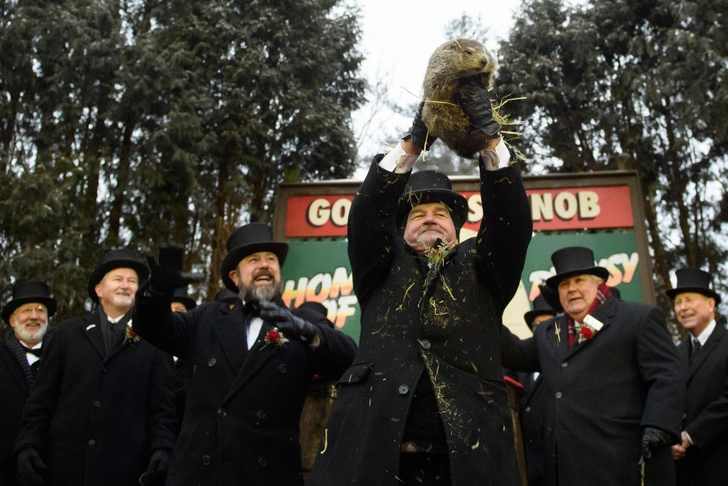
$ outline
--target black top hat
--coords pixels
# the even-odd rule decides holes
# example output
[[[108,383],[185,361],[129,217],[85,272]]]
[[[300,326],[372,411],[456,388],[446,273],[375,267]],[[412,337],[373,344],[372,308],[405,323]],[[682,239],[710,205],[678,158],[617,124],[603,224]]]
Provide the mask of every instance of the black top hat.
[[[235,292],[239,289],[230,278],[229,273],[236,268],[239,262],[244,258],[249,255],[257,252],[266,251],[274,253],[278,258],[280,267],[283,267],[288,251],[288,243],[275,241],[274,242],[272,230],[268,225],[260,223],[250,223],[239,228],[231,234],[227,241],[226,246],[228,252],[222,264],[222,278],[226,287]]]
[[[676,271],[677,281],[676,287],[665,292],[673,300],[678,294],[686,292],[695,292],[715,299],[716,304],[720,303],[721,299],[719,294],[712,290],[710,285],[711,281],[710,274],[700,269],[688,268],[684,268]]]
[[[558,289],[558,285],[563,279],[574,276],[584,274],[596,275],[606,281],[610,274],[606,268],[594,265],[594,256],[591,249],[584,247],[568,247],[556,251],[551,256],[552,262],[556,271],[555,275],[546,280],[546,284],[553,289]]]
[[[183,304],[187,310],[191,310],[198,306],[194,299],[187,295],[187,291],[186,287],[179,287],[175,288],[171,302],[177,302]]]
[[[524,314],[524,319],[531,330],[533,330],[533,322],[537,316],[544,315],[555,316],[557,313],[548,303],[545,297],[541,293],[533,302],[533,310],[529,311]]]
[[[230,290],[226,286],[215,294],[214,302],[222,302],[230,304],[235,304],[240,298],[239,294]]]
[[[411,174],[403,193],[399,198],[396,216],[396,222],[399,227],[403,224],[412,208],[420,204],[435,203],[442,203],[448,207],[456,229],[460,230],[466,220],[468,211],[466,198],[457,192],[452,191],[452,183],[446,174],[435,170],[422,170]]]
[[[9,318],[18,307],[28,303],[42,303],[47,309],[49,318],[55,313],[57,306],[57,302],[50,294],[48,285],[41,281],[27,280],[25,281],[19,281],[14,284],[12,290],[12,299],[3,307],[2,314],[3,319],[9,323]]]
[[[306,310],[311,311],[323,316],[326,320],[329,326],[333,329],[335,326],[333,322],[328,319],[328,310],[322,303],[308,301],[298,306],[298,309]]]
[[[92,272],[89,278],[87,286],[88,294],[95,303],[99,303],[98,297],[95,291],[95,287],[109,271],[119,268],[129,268],[135,271],[137,274],[140,286],[147,280],[149,273],[148,269],[145,264],[141,261],[135,252],[127,248],[113,249],[106,252],[101,258],[98,264]]]
[[[325,317],[328,315],[328,310],[322,303],[309,301],[305,302],[298,307],[300,309],[307,309],[322,315]]]

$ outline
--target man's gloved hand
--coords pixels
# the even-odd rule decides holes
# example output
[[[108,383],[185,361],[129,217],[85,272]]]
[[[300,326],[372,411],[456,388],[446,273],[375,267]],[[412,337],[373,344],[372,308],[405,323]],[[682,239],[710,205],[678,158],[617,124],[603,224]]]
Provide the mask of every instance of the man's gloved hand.
[[[171,458],[171,452],[166,449],[156,449],[152,455],[147,469],[140,477],[138,481],[141,486],[163,486],[165,482],[168,471]]]
[[[194,274],[187,274],[183,272],[178,268],[162,264],[158,264],[154,256],[148,254],[147,259],[147,263],[150,270],[149,285],[151,291],[162,294],[165,293],[172,293],[175,288],[185,287],[190,283],[204,279],[204,275]]]
[[[428,129],[422,119],[422,114],[424,106],[424,102],[420,102],[415,116],[412,125],[409,130],[401,140],[406,140],[411,139],[412,143],[426,150],[437,140],[437,137],[428,132]]]
[[[270,301],[262,300],[259,302],[260,308],[260,317],[265,320],[273,322],[279,330],[286,335],[305,343],[312,343],[315,339],[317,335],[316,326],[293,314],[287,309],[281,307]]]
[[[651,459],[653,452],[662,447],[672,445],[674,441],[669,433],[654,427],[645,427],[644,430],[641,442],[641,451],[643,459],[646,461]]]
[[[456,101],[470,121],[471,126],[474,130],[482,132],[491,137],[495,138],[502,127],[493,117],[490,93],[480,83],[476,77],[472,77],[464,80],[459,92],[455,95]]]
[[[35,486],[43,484],[43,476],[47,470],[47,467],[41,458],[37,450],[33,447],[29,447],[19,452],[17,456],[17,473],[16,478],[21,486]]]

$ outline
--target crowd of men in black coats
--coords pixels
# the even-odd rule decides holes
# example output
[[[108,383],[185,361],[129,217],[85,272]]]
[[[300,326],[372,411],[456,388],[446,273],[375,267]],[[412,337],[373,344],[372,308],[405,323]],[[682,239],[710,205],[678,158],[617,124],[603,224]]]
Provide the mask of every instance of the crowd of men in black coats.
[[[274,240],[270,226],[252,222],[239,228],[229,237],[222,272],[228,300],[197,305],[182,292],[191,279],[180,268],[148,257],[146,264],[127,248],[105,253],[88,279],[88,295],[95,305],[90,313],[61,322],[45,335],[57,303],[43,281],[18,281],[1,315],[13,331],[0,346],[0,480],[3,485],[103,486],[303,485],[299,422],[308,384],[315,375],[338,384],[339,390],[308,482],[313,485],[521,485],[502,367],[518,372],[526,388],[521,409],[529,484],[555,486],[728,485],[723,469],[728,453],[728,346],[725,327],[716,323],[715,307],[720,301],[707,273],[697,269],[678,269],[676,286],[670,292],[676,316],[691,338],[676,348],[667,332],[664,314],[654,306],[622,301],[606,283],[610,272],[596,264],[592,250],[582,247],[563,248],[552,255],[555,274],[544,283],[552,296],[550,311],[538,301],[526,316],[534,337],[519,340],[501,324],[502,312],[518,287],[533,224],[519,173],[499,135],[488,92],[476,83],[463,86],[461,105],[474,130],[484,135],[479,158],[483,219],[477,237],[460,242],[457,233],[468,215],[465,198],[452,190],[448,176],[436,171],[410,172],[429,136],[419,109],[409,133],[389,155],[376,157],[352,205],[348,236],[354,286],[362,308],[361,345],[328,324],[325,316],[309,309],[288,309],[282,301],[281,270],[288,255],[288,244]]]

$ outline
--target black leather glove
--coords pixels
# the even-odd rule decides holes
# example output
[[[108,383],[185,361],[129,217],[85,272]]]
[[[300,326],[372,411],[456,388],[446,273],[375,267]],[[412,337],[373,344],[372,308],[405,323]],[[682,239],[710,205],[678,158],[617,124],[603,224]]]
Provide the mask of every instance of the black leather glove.
[[[414,144],[426,150],[438,139],[430,133],[428,135],[428,129],[422,119],[422,114],[424,106],[424,102],[420,102],[415,116],[412,125],[409,130],[401,140],[406,140],[411,139]],[[424,147],[426,143],[428,147]]]
[[[317,334],[316,326],[293,314],[287,309],[283,308],[272,302],[265,300],[259,301],[260,310],[259,314],[262,319],[275,323],[275,326],[284,334],[305,343],[312,343]]]
[[[644,430],[641,442],[641,451],[643,459],[646,461],[651,459],[653,452],[662,447],[672,445],[674,441],[669,433],[657,428],[651,427],[645,427]]]
[[[156,449],[152,455],[147,469],[140,477],[138,481],[141,486],[163,486],[165,482],[168,471],[171,458],[171,452],[166,449]]]
[[[491,137],[495,137],[502,127],[493,117],[490,93],[480,83],[476,77],[465,78],[458,92],[455,96],[456,101],[470,121],[473,130],[480,131]]]
[[[47,467],[41,458],[37,450],[33,447],[29,447],[19,452],[17,456],[17,473],[16,478],[21,486],[35,486],[43,484],[43,476],[47,470]]]
[[[150,270],[149,284],[149,288],[152,293],[165,294],[171,294],[177,288],[186,286],[191,283],[204,279],[204,275],[200,274],[188,274],[183,272],[178,268],[162,264],[158,264],[154,256],[148,254],[147,259],[147,263]]]

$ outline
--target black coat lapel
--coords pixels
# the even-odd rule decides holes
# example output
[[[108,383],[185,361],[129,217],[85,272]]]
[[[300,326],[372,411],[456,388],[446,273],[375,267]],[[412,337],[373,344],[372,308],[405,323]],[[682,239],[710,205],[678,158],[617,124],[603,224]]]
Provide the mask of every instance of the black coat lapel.
[[[568,335],[567,316],[565,315],[558,316],[551,320],[547,325],[549,326],[546,331],[549,342],[552,344],[557,354],[562,358],[568,354]]]
[[[717,348],[726,331],[724,327],[716,323],[716,326],[705,344],[695,355],[689,369],[689,379],[694,374],[705,361],[710,354]],[[688,346],[693,344],[688,340]]]
[[[224,401],[227,402],[271,357],[273,353],[278,352],[267,348],[264,342],[264,337],[270,327],[266,322],[263,322],[256,341],[248,352],[243,364],[230,389]]]
[[[81,331],[84,335],[91,343],[98,353],[102,361],[103,361],[106,356],[106,352],[103,335],[100,327],[98,313],[92,313],[84,316]]]
[[[4,361],[4,365],[22,390],[24,394],[28,395],[29,388],[21,366],[14,357],[9,349],[7,349],[0,353]],[[6,347],[6,343],[0,343],[0,345]]]
[[[219,306],[217,317],[213,323],[213,327],[228,363],[235,373],[239,373],[241,369],[247,353],[247,338],[241,301],[237,301],[232,310],[223,305]]]

